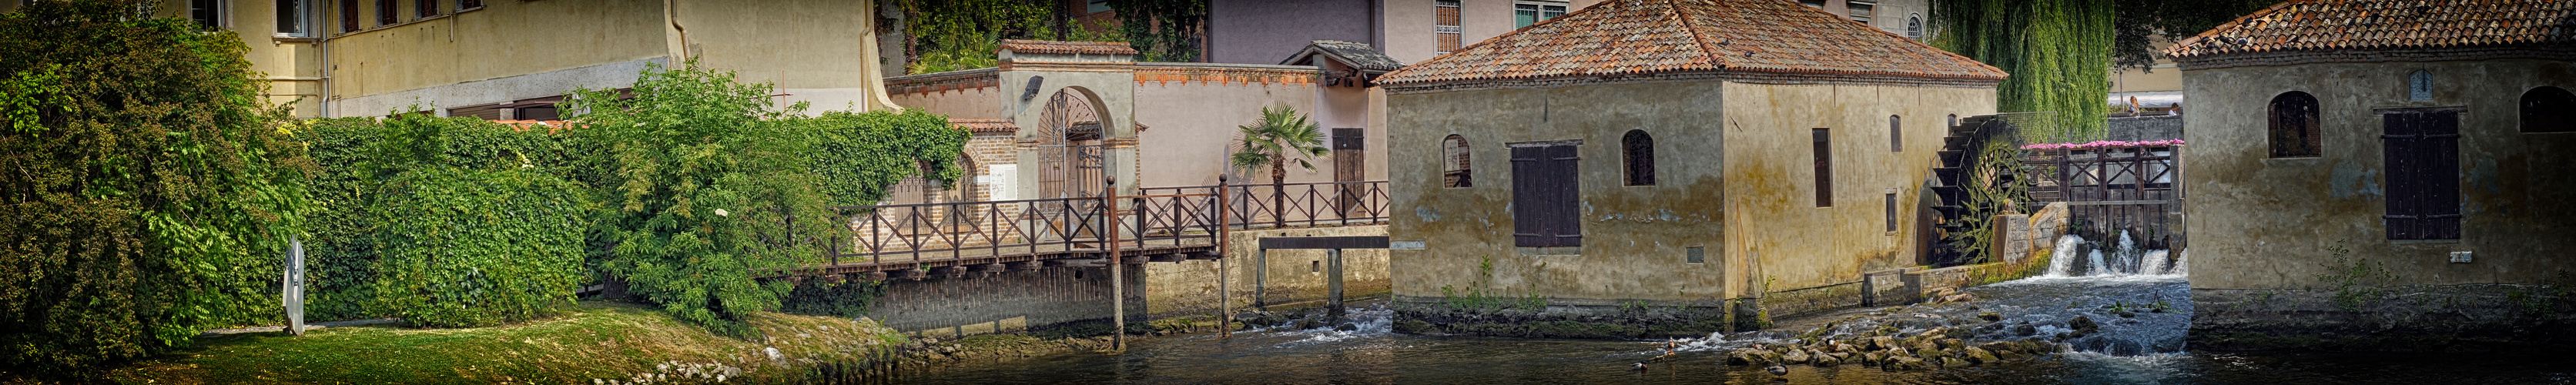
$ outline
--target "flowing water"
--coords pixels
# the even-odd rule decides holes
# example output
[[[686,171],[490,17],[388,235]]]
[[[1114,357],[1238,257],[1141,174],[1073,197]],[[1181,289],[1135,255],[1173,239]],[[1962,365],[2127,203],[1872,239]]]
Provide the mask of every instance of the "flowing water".
[[[1554,340],[1397,334],[1389,330],[1391,312],[1378,303],[1353,312],[1358,331],[1280,328],[1239,332],[1231,340],[1202,335],[1133,341],[1125,354],[1078,352],[908,370],[881,381],[892,384],[1055,384],[1059,383],[1218,384],[1416,383],[1516,384],[1616,383],[1627,384],[2227,384],[2576,384],[2576,355],[2492,353],[2237,353],[2189,351],[2184,343],[2190,315],[2185,253],[2135,249],[2129,241],[2098,249],[2070,236],[2053,255],[2085,255],[2083,259],[2058,258],[2044,276],[1968,289],[1978,301],[1853,310],[1785,322],[1774,331],[1727,334],[1680,341],[1679,357],[1636,369],[1632,364],[1665,353],[1665,341]],[[1828,337],[1862,332],[1892,326],[1912,333],[1934,327],[1950,328],[1950,335],[1977,341],[2045,337],[2069,346],[2070,352],[2017,361],[1952,369],[1890,371],[1856,365],[1824,367],[1790,366],[1786,375],[1773,375],[1759,366],[1723,365],[1724,352],[1759,343],[1778,343],[1815,328],[1826,328]],[[2079,316],[2099,325],[2094,333],[2071,333]],[[1999,322],[1980,319],[1983,312],[1993,312]]]

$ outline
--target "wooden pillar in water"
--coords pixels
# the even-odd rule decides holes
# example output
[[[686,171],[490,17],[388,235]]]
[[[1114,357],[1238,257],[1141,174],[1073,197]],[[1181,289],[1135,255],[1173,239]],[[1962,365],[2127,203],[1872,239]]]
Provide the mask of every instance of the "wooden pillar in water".
[[[1122,221],[1120,217],[1116,199],[1117,195],[1114,178],[1104,178],[1105,188],[1102,197],[1101,215],[1104,231],[1106,257],[1109,262],[1112,283],[1113,331],[1113,350],[1124,351],[1124,321],[1125,317],[1124,300],[1123,258],[1120,254],[1120,244],[1118,230]]]
[[[1337,324],[1341,323],[1346,310],[1343,299],[1344,289],[1342,249],[1328,249],[1328,267],[1329,271],[1328,282],[1328,314],[1333,323]]]
[[[1233,320],[1230,308],[1230,293],[1229,278],[1231,271],[1227,256],[1230,233],[1229,215],[1227,197],[1227,178],[1220,173],[1214,198],[1217,202],[1216,206],[1217,210],[1214,249],[1217,254],[1219,283],[1220,289],[1217,295],[1220,299],[1219,320],[1218,326],[1221,330],[1221,338],[1231,338]]]

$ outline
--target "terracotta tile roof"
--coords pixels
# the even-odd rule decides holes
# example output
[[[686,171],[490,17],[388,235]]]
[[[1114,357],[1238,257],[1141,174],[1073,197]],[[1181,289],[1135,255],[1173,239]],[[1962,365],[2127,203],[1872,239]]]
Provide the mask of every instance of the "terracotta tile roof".
[[[1058,54],[1133,55],[1139,53],[1126,42],[1086,42],[1006,39],[1002,41],[999,49],[1020,53]]]
[[[948,121],[953,125],[976,133],[999,132],[1015,132],[1019,130],[1011,119],[952,119]]]
[[[2365,49],[2449,48],[2527,44],[2566,45],[2576,42],[2576,1],[2556,0],[2292,0],[2234,20],[2170,46],[2164,53],[2179,58],[2251,52],[2310,51]]]
[[[1335,40],[1314,40],[1305,48],[1279,64],[1286,65],[1312,65],[1312,59],[1319,56],[1324,56],[1362,70],[1383,72],[1396,70],[1404,66],[1402,62],[1392,58],[1375,49],[1370,44]]]
[[[1384,85],[1693,72],[1756,72],[1780,74],[1852,75],[1993,81],[2008,75],[1997,68],[1788,0],[1609,0],[1573,13],[1530,26],[1388,74],[1377,80]]]

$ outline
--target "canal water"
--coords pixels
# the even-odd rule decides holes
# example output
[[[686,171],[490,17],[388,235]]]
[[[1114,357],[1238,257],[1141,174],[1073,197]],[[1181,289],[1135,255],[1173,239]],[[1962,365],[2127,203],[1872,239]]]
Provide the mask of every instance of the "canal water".
[[[1230,340],[1212,334],[1133,341],[1125,354],[1078,352],[907,370],[883,381],[890,384],[1403,384],[2230,384],[2576,384],[2576,355],[2471,353],[2250,353],[2190,351],[2182,342],[2190,313],[2186,278],[2177,274],[2182,256],[2106,246],[2109,255],[2085,258],[2083,266],[2051,268],[2050,275],[1968,289],[1980,298],[1972,302],[1855,310],[1787,322],[1781,330],[1720,335],[1681,341],[1677,359],[1658,361],[1638,370],[1633,364],[1665,353],[1666,341],[1565,340],[1411,335],[1390,332],[1389,312],[1380,303],[1354,310],[1358,331],[1283,328],[1239,332]],[[1826,367],[1790,366],[1786,374],[1772,374],[1759,366],[1723,365],[1723,353],[1753,344],[1779,342],[1816,327],[1858,331],[1893,325],[1908,330],[1949,326],[1958,335],[2005,339],[2065,332],[2069,321],[2078,316],[2098,321],[2100,332],[2062,340],[2072,352],[1999,364],[1935,370],[1890,371],[1856,365]],[[1967,321],[1986,311],[1998,313],[2002,321]]]

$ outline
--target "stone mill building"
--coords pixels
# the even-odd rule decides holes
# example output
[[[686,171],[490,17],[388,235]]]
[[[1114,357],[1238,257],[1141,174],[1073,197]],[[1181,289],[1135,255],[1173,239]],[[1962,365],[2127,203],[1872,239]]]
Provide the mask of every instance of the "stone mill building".
[[[1626,336],[1704,334],[1727,326],[1729,309],[1749,320],[1764,311],[1773,317],[1859,304],[1863,271],[1917,265],[1917,205],[1949,118],[1993,113],[1995,84],[2008,75],[1993,67],[1800,3],[1784,0],[1611,0],[1391,72],[1377,80],[1389,93],[1388,141],[1404,148],[1389,152],[1390,191],[1401,210],[1392,217],[1390,273],[1403,324],[1476,332],[1480,324],[1536,323],[1440,309],[1547,306],[1546,317],[1652,313],[1660,316],[1620,318],[1596,329],[1518,333],[1551,336]]]
[[[2191,286],[2196,308],[2193,347],[2267,347],[2279,342],[2349,343],[2574,339],[2543,325],[2566,325],[2573,305],[2566,290],[2576,279],[2576,177],[2576,50],[2576,1],[2483,1],[2301,0],[2282,3],[2178,42],[2166,51],[2179,63],[2191,112],[2185,115],[2191,149],[2185,155]]]

